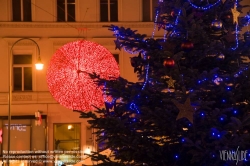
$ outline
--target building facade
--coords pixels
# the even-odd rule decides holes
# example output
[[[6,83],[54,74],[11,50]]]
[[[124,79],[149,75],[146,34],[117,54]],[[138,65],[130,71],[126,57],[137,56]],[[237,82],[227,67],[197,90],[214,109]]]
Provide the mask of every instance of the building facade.
[[[123,50],[115,49],[113,32],[109,31],[107,27],[112,24],[135,30],[142,34],[147,34],[148,37],[162,37],[165,32],[155,29],[153,21],[155,16],[154,10],[157,5],[158,0],[0,0],[0,74],[1,78],[0,85],[0,146],[1,150],[0,155],[5,164],[9,161],[11,165],[54,165],[59,166],[64,163],[68,165],[78,165],[83,163],[91,165],[92,163],[89,159],[83,160],[86,156],[84,154],[91,150],[96,151],[98,148],[86,119],[79,118],[80,114],[66,108],[58,103],[52,96],[49,91],[46,78],[47,69],[51,58],[58,48],[69,42],[80,40],[87,40],[99,43],[110,51],[116,59],[119,65],[121,76],[131,81],[138,81],[130,64],[130,58],[132,55]],[[34,65],[39,56],[44,64],[43,70],[36,71]],[[48,160],[47,164],[34,161],[39,157],[44,160]],[[9,122],[8,118],[10,114],[12,118]],[[8,161],[6,155],[11,156]],[[244,0],[246,5],[248,0]],[[50,153],[50,157],[45,155]]]
[[[88,150],[97,150],[98,148],[92,134],[92,130],[85,119],[79,118],[80,114],[68,109],[61,105],[52,97],[47,86],[46,73],[51,58],[58,48],[69,42],[83,39],[96,42],[108,49],[114,56],[119,64],[120,72],[121,76],[131,81],[138,81],[130,64],[130,57],[133,56],[123,50],[115,49],[113,32],[109,31],[107,27],[112,24],[138,30],[139,33],[146,34],[151,37],[154,27],[153,20],[155,15],[154,8],[159,0],[50,0],[0,0],[0,51],[1,55],[0,68],[0,74],[1,78],[0,87],[0,132],[2,132],[2,138],[0,146],[1,150],[0,154],[3,162],[7,165],[8,161],[12,165],[33,165],[42,164],[59,166],[63,163],[70,165],[85,163],[90,165],[89,161],[80,161],[85,158],[83,152],[88,152]],[[34,65],[39,55],[44,65],[43,70],[36,71]],[[38,157],[44,160],[48,160],[47,163],[36,162]],[[155,36],[162,36],[162,32],[156,32]],[[76,158],[72,162],[72,156]],[[46,153],[50,158],[45,157]],[[11,115],[10,121],[7,119]],[[8,154],[11,157],[7,159]],[[8,128],[10,122],[10,128]]]

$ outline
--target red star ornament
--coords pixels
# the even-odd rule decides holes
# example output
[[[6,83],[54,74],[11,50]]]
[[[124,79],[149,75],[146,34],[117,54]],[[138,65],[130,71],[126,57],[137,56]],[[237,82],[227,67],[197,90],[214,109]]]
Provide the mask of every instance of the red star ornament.
[[[200,108],[199,106],[192,106],[190,100],[190,98],[187,98],[184,104],[182,104],[175,100],[172,100],[172,101],[179,110],[179,113],[176,119],[177,120],[183,118],[187,118],[192,124],[193,122],[193,116],[194,112]]]

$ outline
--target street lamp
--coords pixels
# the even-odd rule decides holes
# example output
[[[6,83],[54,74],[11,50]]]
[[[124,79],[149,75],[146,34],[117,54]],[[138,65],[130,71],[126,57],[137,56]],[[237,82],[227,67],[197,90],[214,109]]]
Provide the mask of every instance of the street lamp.
[[[11,116],[11,112],[12,96],[12,66],[13,68],[12,55],[13,47],[19,42],[23,40],[29,40],[33,42],[37,46],[38,52],[38,59],[36,64],[35,65],[37,70],[41,70],[43,69],[43,65],[41,61],[40,54],[40,49],[38,45],[33,39],[27,38],[22,38],[18,40],[12,45],[12,46],[10,50],[9,63],[9,85],[8,108],[8,142],[7,151],[8,155],[7,160],[7,166],[11,165],[10,164],[9,160],[10,152],[10,128]]]

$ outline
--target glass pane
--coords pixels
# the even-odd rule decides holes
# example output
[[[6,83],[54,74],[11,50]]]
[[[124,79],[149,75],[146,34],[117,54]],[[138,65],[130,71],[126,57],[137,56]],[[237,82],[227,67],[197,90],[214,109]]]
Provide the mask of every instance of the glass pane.
[[[81,136],[80,124],[76,123],[74,124],[67,123],[69,124],[54,124],[54,149],[55,155],[57,159],[55,162],[56,164],[54,165],[58,166],[62,164],[70,165],[79,162],[79,155],[80,145],[80,134]]]
[[[12,0],[12,7],[13,21],[21,21],[21,0]]]
[[[153,0],[152,4],[153,3],[152,9],[152,13],[153,19],[152,17],[153,20],[151,21],[155,21],[156,11],[157,6],[158,8],[158,0]]]
[[[30,151],[30,137],[31,131],[30,120],[13,120],[12,118],[10,128],[10,150],[12,151],[16,151],[16,153],[22,153],[22,151]],[[7,144],[8,146],[8,120],[4,120],[3,123],[4,128],[3,129],[3,142],[4,140],[3,149],[5,151],[9,150],[8,149]]]
[[[143,21],[150,21],[150,0],[143,0],[143,6],[142,4],[143,10],[142,8],[143,14]]]
[[[117,0],[110,0],[110,21],[115,22],[119,21],[118,20],[118,4]]]
[[[75,0],[68,0],[67,8],[68,14],[67,18],[68,20],[69,21],[74,22],[75,20]]]
[[[113,54],[114,57],[117,63],[119,64],[119,54]]]
[[[100,21],[103,22],[108,22],[108,0],[100,0]]]
[[[13,64],[32,64],[32,55],[13,55]]]
[[[24,90],[32,90],[32,67],[24,67]]]
[[[23,21],[32,21],[31,18],[31,0],[23,0]]]
[[[22,68],[20,67],[14,67],[13,70],[13,89],[14,91],[18,91],[22,90]]]
[[[45,144],[46,137],[45,133],[46,133],[45,131],[46,127],[46,123],[45,119],[42,119],[42,124],[40,126],[36,126],[35,124],[35,120],[32,120],[32,134],[31,138],[32,142],[31,146],[31,150],[36,151],[40,151],[38,150],[44,151],[46,148],[46,142]]]
[[[57,0],[57,21],[60,22],[65,21],[65,0]]]

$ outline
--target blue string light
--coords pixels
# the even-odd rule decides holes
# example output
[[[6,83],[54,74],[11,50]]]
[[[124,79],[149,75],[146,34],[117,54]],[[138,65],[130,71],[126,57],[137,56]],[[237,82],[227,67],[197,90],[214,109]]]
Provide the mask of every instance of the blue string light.
[[[192,7],[193,7],[200,10],[207,10],[213,7],[218,4],[221,0],[219,0],[213,4],[205,6],[206,7],[201,7],[194,4],[189,0],[188,1]]]
[[[165,43],[166,39],[167,30],[164,30],[164,35],[163,39],[164,37],[164,41]]]
[[[179,11],[175,21],[175,25],[178,25],[179,15],[180,17],[181,11],[180,9]],[[171,33],[170,37],[171,37],[175,34],[176,34],[175,30]]]
[[[235,50],[237,49],[239,44],[238,35],[239,31],[238,30],[238,25],[236,22],[235,29],[235,34],[236,46],[230,49]],[[236,8],[237,10],[238,2],[237,0],[236,0],[235,3]]]
[[[154,22],[154,26],[151,38],[154,38],[155,32],[157,26],[157,22],[156,24],[159,13],[159,9],[157,9],[156,12],[156,14]]]
[[[141,50],[136,51],[130,50],[129,50],[125,47],[124,46],[124,51],[125,51],[130,54],[138,54]]]
[[[239,33],[238,28],[238,24],[236,24],[235,29],[235,34],[236,46],[230,49],[235,50],[237,49],[239,45],[238,34]]]
[[[243,18],[247,20],[247,22],[245,26],[247,26],[247,30],[249,31],[250,17],[250,13],[246,13],[248,14]]]

